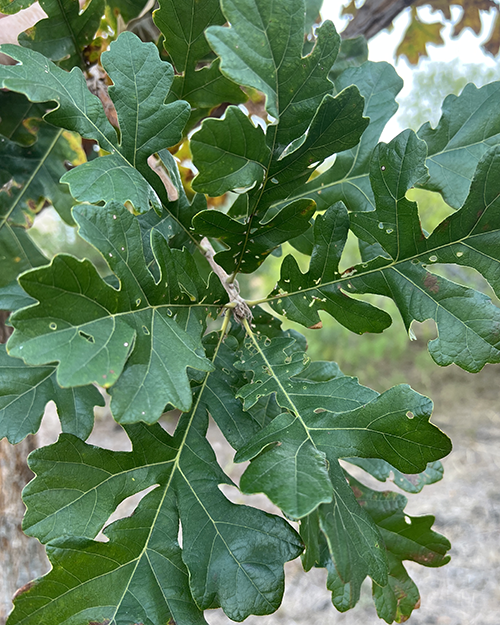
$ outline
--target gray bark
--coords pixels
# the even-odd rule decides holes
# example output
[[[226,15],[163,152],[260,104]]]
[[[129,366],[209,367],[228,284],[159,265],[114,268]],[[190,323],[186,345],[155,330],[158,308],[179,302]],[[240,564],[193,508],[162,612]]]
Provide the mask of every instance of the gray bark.
[[[417,1],[415,0],[365,0],[365,2],[341,34],[344,39],[357,37],[363,35],[366,39],[370,39],[382,30],[390,26],[394,19],[406,8]]]
[[[30,436],[17,445],[10,445],[6,439],[0,440],[0,625],[4,625],[12,606],[12,598],[17,589],[21,588],[31,580],[43,574],[50,568],[42,546],[36,539],[25,536],[20,528],[25,509],[20,493],[33,476],[26,463],[27,456],[36,446],[36,436]],[[0,342],[6,342],[10,330],[5,325],[7,313],[0,311]]]

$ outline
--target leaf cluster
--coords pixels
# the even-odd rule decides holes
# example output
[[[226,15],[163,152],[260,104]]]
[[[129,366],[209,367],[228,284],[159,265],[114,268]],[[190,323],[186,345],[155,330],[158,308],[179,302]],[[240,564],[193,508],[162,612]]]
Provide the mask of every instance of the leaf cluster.
[[[14,333],[0,353],[0,434],[14,444],[37,430],[47,401],[55,401],[63,431],[57,443],[33,452],[28,463],[37,477],[26,487],[24,531],[45,544],[53,569],[18,596],[8,623],[202,624],[204,610],[221,607],[232,620],[273,613],[282,601],[285,562],[302,555],[303,568],[325,567],[334,606],[344,612],[357,603],[364,578],[371,577],[376,611],[387,623],[405,621],[419,604],[419,592],[402,564],[405,559],[436,568],[448,562],[449,541],[432,529],[433,517],[407,517],[404,495],[370,489],[350,473],[350,465],[413,494],[442,477],[441,461],[451,450],[451,440],[431,422],[432,402],[405,384],[378,393],[343,373],[335,362],[309,361],[304,336],[281,323],[288,320],[319,329],[325,313],[355,333],[383,332],[393,321],[369,296],[392,298],[410,335],[413,321],[435,320],[439,334],[428,347],[438,365],[454,363],[471,372],[500,361],[499,310],[481,291],[448,280],[435,266],[462,265],[477,269],[500,297],[498,277],[500,209],[499,82],[446,98],[438,126],[404,131],[387,144],[378,141],[403,83],[389,64],[368,62],[358,41],[342,44],[331,21],[314,28],[319,2],[295,0],[162,1],[152,17],[163,38],[157,46],[126,30],[113,40],[94,68],[101,82],[96,90],[83,54],[99,31],[90,17],[103,6],[93,0],[81,14],[67,9],[73,48],[46,41],[43,21],[16,46],[1,47],[18,64],[0,67],[2,121],[0,215],[0,306],[9,311]],[[38,212],[49,202],[102,257],[102,265],[64,253],[48,259],[32,242],[28,230]],[[235,462],[249,462],[237,486],[243,494],[265,493],[282,515],[232,503],[218,487],[235,484],[220,466],[206,435],[210,417],[235,451]],[[293,252],[284,258],[273,292],[249,302],[239,292],[237,274],[251,274],[286,242],[310,258],[305,272]],[[110,413],[131,440],[131,452],[112,451],[88,444],[94,407],[103,403],[99,388],[110,395]],[[417,204],[406,197],[413,186],[442,193],[451,213],[431,234],[422,229]],[[110,517],[125,498],[147,491],[132,516],[110,522]],[[343,270],[343,253],[349,233],[358,240],[362,262]],[[124,21],[139,14],[137,3],[106,2]],[[165,411],[176,415],[175,432],[168,434],[161,422]],[[47,20],[59,32],[55,7]],[[186,165],[197,173],[188,181]]]

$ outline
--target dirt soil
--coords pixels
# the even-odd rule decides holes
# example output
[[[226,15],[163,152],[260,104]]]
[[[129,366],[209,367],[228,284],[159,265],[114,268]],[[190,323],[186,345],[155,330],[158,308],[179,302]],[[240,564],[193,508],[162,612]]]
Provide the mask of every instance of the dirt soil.
[[[500,618],[500,405],[500,367],[488,366],[480,374],[470,375],[453,366],[443,369],[435,367],[425,374],[416,367],[405,367],[405,377],[412,387],[434,399],[435,409],[432,421],[450,436],[454,444],[454,451],[444,460],[445,476],[441,482],[426,487],[420,495],[409,495],[408,513],[412,515],[432,514],[436,516],[435,529],[452,541],[451,562],[441,569],[426,568],[409,562],[406,566],[420,590],[422,599],[421,606],[409,620],[414,625],[498,625]],[[370,584],[366,581],[360,601],[355,609],[345,614],[338,613],[332,605],[326,588],[324,571],[317,569],[305,574],[298,559],[286,566],[286,589],[282,606],[275,614],[267,617],[251,617],[244,623],[268,625],[373,625],[381,622],[376,615],[370,596]],[[96,425],[89,442],[101,446],[116,449],[130,449],[129,444],[121,429],[108,418],[97,417]],[[216,428],[212,425],[209,436],[222,466],[236,482],[243,468],[232,463],[232,451]],[[42,445],[53,442],[58,436],[58,421],[53,409],[46,414],[40,435]],[[248,502],[273,512],[277,512],[264,496],[245,497],[230,487],[225,493],[235,502]],[[224,625],[232,622],[220,610],[205,612],[209,625]],[[138,501],[137,497],[122,504],[113,519],[130,514]],[[391,484],[382,484],[368,476],[364,481],[374,489],[391,489]],[[388,373],[385,389],[394,382]]]

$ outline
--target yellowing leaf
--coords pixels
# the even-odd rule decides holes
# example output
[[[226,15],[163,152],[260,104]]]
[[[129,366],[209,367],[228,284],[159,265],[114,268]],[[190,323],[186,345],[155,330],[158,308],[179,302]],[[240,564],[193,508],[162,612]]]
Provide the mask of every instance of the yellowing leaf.
[[[396,51],[396,59],[405,54],[410,64],[417,65],[420,57],[427,56],[427,51],[426,47],[428,43],[440,45],[444,43],[440,33],[444,25],[439,22],[430,24],[420,21],[413,9],[412,20],[401,41]]]

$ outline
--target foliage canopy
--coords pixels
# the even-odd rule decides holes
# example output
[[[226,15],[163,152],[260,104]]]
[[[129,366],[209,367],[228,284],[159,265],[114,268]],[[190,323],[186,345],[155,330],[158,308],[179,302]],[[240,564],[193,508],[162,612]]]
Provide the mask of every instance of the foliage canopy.
[[[369,62],[359,41],[341,41],[331,21],[312,28],[320,6],[311,0],[183,0],[161,0],[153,19],[162,36],[158,45],[121,28],[144,9],[141,2],[91,0],[80,13],[77,0],[41,1],[49,17],[20,38],[21,45],[1,47],[18,64],[0,67],[1,94],[0,308],[11,311],[13,335],[0,353],[0,435],[14,444],[38,430],[46,402],[56,402],[63,432],[55,444],[35,451],[28,461],[36,476],[25,490],[24,532],[45,544],[53,569],[17,596],[8,624],[205,624],[203,611],[221,606],[233,621],[276,611],[284,589],[283,563],[302,555],[303,568],[325,567],[334,606],[342,612],[356,605],[364,578],[371,577],[376,611],[387,623],[405,621],[419,603],[419,592],[402,564],[405,559],[436,567],[448,562],[449,541],[432,530],[433,517],[408,517],[403,494],[374,491],[348,473],[352,464],[384,482],[391,474],[402,489],[414,493],[443,476],[440,460],[452,450],[449,438],[430,422],[432,402],[405,384],[378,393],[343,374],[335,362],[310,362],[302,334],[282,326],[283,319],[319,329],[325,313],[356,334],[384,332],[392,318],[369,295],[393,299],[409,332],[414,321],[434,320],[439,332],[428,348],[438,365],[456,364],[472,373],[500,360],[500,310],[481,292],[446,279],[432,267],[453,264],[476,268],[500,297],[500,83],[466,87],[460,96],[447,97],[438,126],[404,131],[387,144],[378,142],[403,83],[389,64]],[[48,203],[100,254],[108,269],[63,253],[48,259],[35,245],[28,231],[37,213]],[[209,414],[236,453],[235,462],[249,462],[238,486],[243,493],[265,493],[284,516],[229,502],[218,486],[233,483],[220,467],[206,437]],[[237,290],[237,274],[252,273],[285,242],[311,257],[304,273],[293,253],[284,257],[274,290],[246,302]],[[93,407],[103,403],[96,384],[111,394],[110,412],[131,439],[132,452],[116,452],[86,444],[93,425]],[[455,212],[430,233],[422,230],[417,205],[405,196],[413,186],[439,192]],[[152,487],[132,516],[107,523],[121,501]],[[357,237],[362,261],[346,270],[340,269],[348,232]],[[167,433],[158,420],[173,409],[179,417],[174,435]],[[0,4],[0,10],[15,12],[30,1]],[[187,166],[188,143],[196,176],[191,182]],[[102,529],[108,542],[95,540]]]

